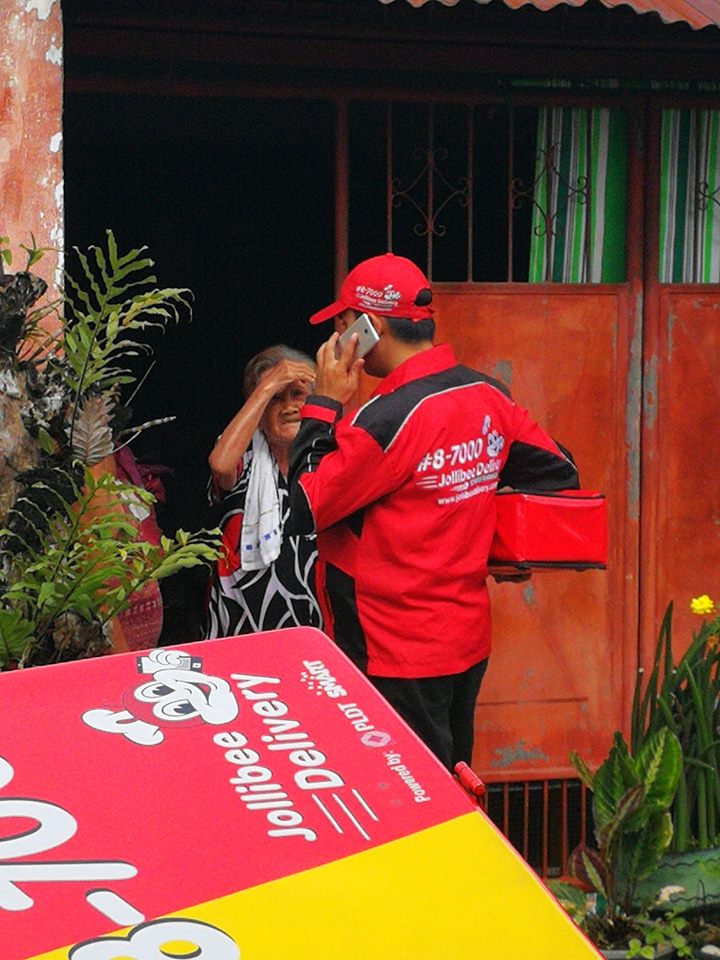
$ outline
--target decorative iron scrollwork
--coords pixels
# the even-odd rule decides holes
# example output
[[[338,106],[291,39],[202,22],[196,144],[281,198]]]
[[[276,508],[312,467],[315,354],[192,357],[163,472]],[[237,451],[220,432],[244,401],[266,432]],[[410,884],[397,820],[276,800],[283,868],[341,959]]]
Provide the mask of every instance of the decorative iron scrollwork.
[[[447,231],[446,225],[439,222],[440,215],[455,200],[461,208],[468,208],[470,200],[470,182],[468,177],[459,177],[456,187],[440,168],[439,163],[447,159],[448,153],[446,148],[426,149],[417,148],[412,152],[413,158],[421,162],[422,166],[409,184],[404,187],[400,178],[393,178],[391,184],[391,202],[393,207],[397,209],[406,201],[416,210],[422,219],[412,228],[416,236],[423,237],[431,233],[434,237],[444,237]],[[443,186],[443,197],[438,206],[434,204],[437,186]],[[416,199],[424,191],[426,199],[430,198],[428,210],[423,204],[423,198]],[[432,192],[427,191],[429,182],[432,186]]]
[[[536,155],[536,172],[542,163],[533,181],[527,188],[523,190],[524,182],[522,178],[512,178],[510,182],[510,192],[512,209],[517,210],[521,209],[525,200],[529,200],[539,219],[533,228],[534,235],[538,237],[556,237],[555,225],[560,212],[556,203],[550,202],[550,210],[544,209],[537,199],[539,185],[546,179],[548,183],[548,196],[557,198],[560,194],[560,186],[564,187],[568,200],[572,200],[581,205],[588,205],[590,201],[590,178],[585,175],[578,177],[575,183],[568,181],[561,173],[555,161],[555,157],[558,150],[558,144],[552,144]]]
[[[710,190],[710,184],[706,181],[701,181],[697,183],[696,194],[696,204],[699,211],[704,212],[709,209],[709,204],[714,203],[720,207],[720,186],[714,190]]]

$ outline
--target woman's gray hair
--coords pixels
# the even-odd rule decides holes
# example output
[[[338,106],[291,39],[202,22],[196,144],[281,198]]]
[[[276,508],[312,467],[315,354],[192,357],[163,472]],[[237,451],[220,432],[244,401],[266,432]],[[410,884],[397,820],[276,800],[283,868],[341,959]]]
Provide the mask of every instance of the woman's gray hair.
[[[246,365],[243,378],[243,395],[246,400],[255,388],[262,374],[285,359],[306,364],[314,370],[315,362],[308,356],[300,351],[282,344],[278,344],[267,348],[256,355]]]

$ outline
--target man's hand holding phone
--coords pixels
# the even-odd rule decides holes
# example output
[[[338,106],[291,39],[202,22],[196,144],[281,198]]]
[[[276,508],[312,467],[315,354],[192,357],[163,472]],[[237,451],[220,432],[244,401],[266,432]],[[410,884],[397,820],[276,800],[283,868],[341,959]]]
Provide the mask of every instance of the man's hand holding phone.
[[[336,345],[335,352],[338,357],[355,334],[356,351],[354,355],[358,358],[362,358],[376,345],[380,338],[369,316],[364,312],[349,326],[341,333]]]
[[[317,393],[338,401],[344,406],[351,400],[358,388],[360,372],[364,365],[364,360],[356,355],[358,337],[357,333],[351,333],[338,354],[337,347],[341,336],[336,332],[319,348],[316,356],[317,368]]]

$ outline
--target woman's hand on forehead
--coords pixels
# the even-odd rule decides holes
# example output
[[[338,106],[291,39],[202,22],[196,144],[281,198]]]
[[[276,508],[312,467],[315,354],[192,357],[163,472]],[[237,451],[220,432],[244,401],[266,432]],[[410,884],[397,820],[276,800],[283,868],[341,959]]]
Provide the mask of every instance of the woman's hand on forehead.
[[[297,382],[301,387],[309,391],[314,384],[316,375],[314,369],[307,364],[294,360],[284,359],[262,373],[259,383],[264,387],[272,388],[273,394],[280,393],[289,385]]]

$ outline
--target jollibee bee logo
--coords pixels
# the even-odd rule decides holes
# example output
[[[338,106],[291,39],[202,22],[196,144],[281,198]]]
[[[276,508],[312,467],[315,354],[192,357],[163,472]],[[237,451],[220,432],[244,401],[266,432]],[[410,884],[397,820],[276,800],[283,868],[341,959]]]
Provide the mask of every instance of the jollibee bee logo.
[[[137,670],[145,679],[122,694],[122,705],[119,709],[95,708],[85,711],[81,717],[85,724],[101,732],[118,734],[140,746],[153,746],[162,742],[165,736],[161,726],[198,724],[221,725],[232,721],[239,713],[237,702],[229,684],[223,679],[202,673],[202,659],[177,650],[159,648],[137,657]]]

